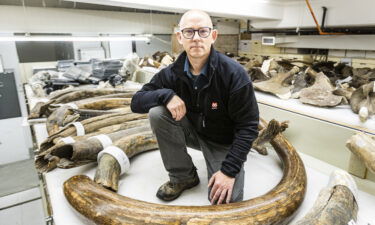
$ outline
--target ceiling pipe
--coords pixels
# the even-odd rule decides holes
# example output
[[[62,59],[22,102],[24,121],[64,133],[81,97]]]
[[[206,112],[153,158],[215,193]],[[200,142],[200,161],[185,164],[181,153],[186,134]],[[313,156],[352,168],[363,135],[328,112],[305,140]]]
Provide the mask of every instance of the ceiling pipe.
[[[327,11],[327,7],[323,6],[322,8],[323,10],[323,14],[321,26],[321,29],[324,30],[325,22],[326,15]]]
[[[318,31],[319,35],[342,35],[346,33],[340,33],[330,32],[326,32],[322,31],[322,30],[318,22],[311,6],[309,0],[305,0],[311,14],[313,18],[316,25],[316,27]],[[325,15],[324,16],[325,18]]]
[[[375,34],[375,27],[367,27],[369,26],[363,27],[325,27],[325,23],[327,11],[328,11],[327,7],[322,6],[323,10],[322,26],[320,26],[310,5],[309,0],[306,0],[307,5],[314,20],[316,25],[316,29],[310,28],[286,28],[276,29],[278,28],[272,29],[254,29],[250,28],[248,20],[248,25],[246,33],[270,33],[275,34],[298,35],[352,35],[364,35]]]
[[[281,29],[249,29],[251,30],[246,33],[272,33],[276,34],[299,35],[319,35],[318,29],[314,28],[299,28],[297,31],[296,28],[283,28]],[[356,35],[375,34],[375,27],[328,27],[330,28],[325,28],[325,31],[330,33],[334,32]]]

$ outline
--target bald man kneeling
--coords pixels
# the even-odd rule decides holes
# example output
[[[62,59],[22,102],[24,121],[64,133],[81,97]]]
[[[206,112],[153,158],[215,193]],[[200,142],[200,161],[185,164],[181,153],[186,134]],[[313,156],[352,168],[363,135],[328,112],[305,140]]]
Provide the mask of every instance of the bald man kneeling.
[[[233,60],[215,50],[212,46],[217,39],[218,31],[214,29],[210,16],[205,12],[198,10],[190,10],[181,16],[177,37],[184,50],[174,63],[163,69],[158,73],[133,96],[131,104],[132,111],[138,113],[148,113],[152,129],[156,136],[165,168],[168,172],[170,180],[162,185],[157,192],[157,197],[165,201],[171,201],[180,196],[184,190],[191,188],[199,184],[199,177],[186,146],[202,151],[206,163],[209,182],[208,187],[208,198],[212,204],[219,204],[243,201],[244,173],[243,165],[254,141],[258,135],[259,112],[251,81],[242,66]]]

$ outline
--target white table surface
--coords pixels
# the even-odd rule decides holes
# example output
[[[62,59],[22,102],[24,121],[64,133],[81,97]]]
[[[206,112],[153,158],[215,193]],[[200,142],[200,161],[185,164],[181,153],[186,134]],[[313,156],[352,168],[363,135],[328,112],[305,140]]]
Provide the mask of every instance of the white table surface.
[[[162,202],[155,195],[159,186],[165,182],[168,178],[163,166],[159,152],[155,151],[144,153],[131,160],[131,168],[129,172],[121,177],[118,194],[140,200],[156,203],[174,205],[208,205],[207,194],[207,176],[204,159],[200,151],[189,149],[189,151],[197,168],[201,182],[198,186],[186,191],[177,199],[169,203]],[[49,194],[53,211],[53,218],[56,225],[72,224],[93,224],[77,212],[67,201],[63,193],[63,183],[72,176],[80,174],[84,174],[93,179],[96,167],[96,162],[91,164],[71,169],[56,169],[50,172],[45,175]],[[250,153],[245,164],[246,177],[245,184],[244,199],[248,199],[256,197],[265,193],[273,188],[278,183],[282,176],[279,159],[272,150],[268,156],[263,156],[256,153]],[[303,161],[313,165],[305,164],[308,182],[306,196],[304,201],[291,224],[304,216],[314,203],[318,195],[320,190],[328,184],[329,176],[312,167],[325,168],[325,172],[330,172],[336,168],[301,153]],[[375,205],[375,197],[365,192],[359,191],[358,198],[359,209],[358,218],[358,224],[375,224],[375,217],[374,213]]]

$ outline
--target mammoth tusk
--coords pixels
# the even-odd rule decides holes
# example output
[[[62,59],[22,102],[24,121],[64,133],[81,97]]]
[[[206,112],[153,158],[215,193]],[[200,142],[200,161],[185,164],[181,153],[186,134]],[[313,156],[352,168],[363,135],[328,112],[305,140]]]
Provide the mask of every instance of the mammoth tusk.
[[[305,216],[294,225],[336,224],[339,225],[348,225],[353,224],[353,222],[357,220],[358,206],[356,201],[357,195],[357,188],[355,183],[352,177],[345,171],[338,170],[333,172],[331,176],[329,185],[320,191],[318,198],[314,204],[312,208]]]
[[[125,136],[113,143],[114,144],[108,148],[115,146],[123,152],[126,156],[130,158],[136,153],[157,149],[158,147],[156,139],[152,133],[150,127],[142,127],[143,132],[141,132]],[[102,157],[98,156],[98,165],[94,179],[95,182],[110,190],[117,191],[120,174],[120,165],[116,159],[110,154],[105,153],[101,156]],[[145,131],[149,128],[149,132]]]
[[[119,195],[102,187],[84,175],[73,176],[64,183],[64,193],[68,201],[75,209],[86,217],[98,224],[206,224],[231,224],[235,225],[246,224],[256,224],[260,225],[273,224],[286,224],[291,218],[304,199],[306,187],[306,175],[304,166],[294,147],[280,133],[270,142],[283,162],[284,172],[283,176],[279,184],[266,194],[253,199],[240,202],[221,205],[205,206],[175,206],[150,203],[133,199]]]
[[[265,146],[264,145],[265,143],[270,141],[271,140],[279,133],[283,132],[288,126],[288,121],[285,121],[281,123],[277,121],[274,119],[272,119],[265,128],[260,131],[258,136],[256,140],[253,143],[253,144],[252,148],[256,150],[259,154],[264,155],[268,155],[267,150]],[[266,123],[265,121],[260,121],[264,123],[264,127]]]

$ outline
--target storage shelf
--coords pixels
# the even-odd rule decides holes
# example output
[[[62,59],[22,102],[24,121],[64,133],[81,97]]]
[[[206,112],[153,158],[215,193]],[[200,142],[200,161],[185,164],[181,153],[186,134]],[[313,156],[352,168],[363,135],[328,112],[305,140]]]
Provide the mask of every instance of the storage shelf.
[[[370,117],[367,121],[363,123],[359,120],[359,116],[352,111],[349,105],[340,105],[333,108],[326,108],[303,104],[298,99],[294,99],[284,100],[270,94],[260,92],[256,90],[256,96],[258,103],[277,108],[305,116],[331,123],[351,129],[368,133],[368,134],[375,135],[375,116]]]

